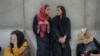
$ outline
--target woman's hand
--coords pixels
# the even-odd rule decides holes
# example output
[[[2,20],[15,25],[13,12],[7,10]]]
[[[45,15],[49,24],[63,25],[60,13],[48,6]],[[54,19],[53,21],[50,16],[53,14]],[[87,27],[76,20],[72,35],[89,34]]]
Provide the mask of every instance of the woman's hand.
[[[98,56],[97,54],[90,54],[90,56]],[[100,55],[99,55],[100,56]]]
[[[44,21],[44,24],[49,25],[49,22],[48,21]]]
[[[41,25],[45,23],[41,21],[39,21],[38,25]]]
[[[38,28],[45,23],[41,21],[39,21],[38,26]]]
[[[61,39],[60,37],[58,41],[62,44],[64,44],[66,40],[64,37],[61,37]]]
[[[62,43],[61,40],[62,37],[61,37],[58,39],[59,43]]]
[[[81,54],[81,56],[84,56],[84,54]]]
[[[90,56],[100,56],[100,54],[90,54]]]
[[[17,36],[15,34],[11,36],[13,37],[11,38],[14,42],[14,47],[18,46],[17,45]]]
[[[44,21],[44,24],[47,25],[47,29],[49,30],[50,29],[50,25],[48,21]]]
[[[65,34],[64,38],[66,41],[67,36]]]
[[[14,47],[17,47],[17,39],[14,39]]]

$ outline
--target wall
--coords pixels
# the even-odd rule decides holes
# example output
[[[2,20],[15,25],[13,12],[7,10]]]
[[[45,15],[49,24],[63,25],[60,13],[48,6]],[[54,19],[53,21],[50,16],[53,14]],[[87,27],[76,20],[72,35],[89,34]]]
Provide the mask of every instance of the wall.
[[[65,9],[66,7],[67,12],[67,16],[70,18],[72,27],[72,36],[71,45],[72,51],[72,55],[75,56],[75,50],[77,42],[77,34],[78,34],[80,29],[84,27],[88,27],[93,35],[94,36],[99,40],[100,40],[99,36],[100,32],[100,6],[99,7],[100,3],[100,0],[0,0],[0,39],[1,37],[0,42],[0,47],[1,45],[3,49],[5,48],[9,41],[9,39],[11,31],[16,30],[14,29],[19,29],[23,31],[25,30],[29,37],[25,37],[29,40],[32,40],[30,41],[29,41],[34,47],[32,52],[35,53],[36,53],[36,41],[35,36],[32,31],[32,26],[33,18],[36,14],[37,13],[39,12],[39,7],[40,9],[41,5],[45,3],[50,5],[51,9],[51,11],[50,16],[53,17],[56,15],[56,9],[57,5],[64,5]]]

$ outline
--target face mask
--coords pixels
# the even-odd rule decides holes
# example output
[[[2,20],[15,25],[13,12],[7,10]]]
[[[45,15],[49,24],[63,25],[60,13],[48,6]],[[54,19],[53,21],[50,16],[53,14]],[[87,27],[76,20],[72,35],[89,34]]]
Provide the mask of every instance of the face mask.
[[[10,42],[12,44],[14,44],[14,40],[11,39]]]

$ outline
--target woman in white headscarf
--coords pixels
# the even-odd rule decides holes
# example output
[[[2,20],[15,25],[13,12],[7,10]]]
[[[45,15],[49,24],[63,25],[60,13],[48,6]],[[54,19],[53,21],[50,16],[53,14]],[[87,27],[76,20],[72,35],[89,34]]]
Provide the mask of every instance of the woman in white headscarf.
[[[100,43],[92,36],[87,28],[83,28],[83,30],[82,28],[79,34],[79,40],[80,42],[77,46],[77,56],[100,56]]]

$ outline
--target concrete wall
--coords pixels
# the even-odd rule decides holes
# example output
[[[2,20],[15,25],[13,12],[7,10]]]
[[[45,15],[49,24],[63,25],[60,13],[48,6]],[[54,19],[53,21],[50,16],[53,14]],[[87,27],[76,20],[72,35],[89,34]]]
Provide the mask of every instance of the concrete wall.
[[[96,28],[99,28],[100,30],[100,23],[99,25],[100,21],[100,0],[97,0],[97,7],[96,11],[97,9],[96,14],[96,22],[95,25],[96,23]]]
[[[17,28],[15,27],[19,28],[23,28],[24,24],[23,11],[23,1],[21,0],[0,0],[0,28]]]
[[[100,19],[98,19],[99,17],[99,13],[98,15],[99,11],[99,6],[100,8],[99,4],[99,0],[42,0],[33,2],[35,1],[33,0],[28,0],[30,1],[26,1],[25,4],[24,9],[25,7],[25,13],[26,11],[25,15],[26,21],[27,23],[25,24],[27,24],[26,27],[29,28],[33,25],[32,24],[31,22],[33,21],[33,18],[36,14],[36,12],[37,14],[41,5],[42,4],[47,3],[45,4],[49,4],[51,8],[51,12],[50,16],[53,17],[56,15],[56,9],[57,5],[64,5],[67,11],[67,15],[68,15],[71,21],[72,27],[72,29],[79,29],[86,26],[87,27],[91,29],[97,29],[98,28],[99,30],[99,27],[96,28],[95,26],[99,24],[99,22],[97,23],[95,22],[100,21]]]
[[[72,25],[74,28],[80,28],[83,27],[83,23],[84,23],[84,0],[43,0],[43,1],[42,0],[40,2],[38,1],[38,3],[37,3],[37,1],[35,3],[34,0],[29,0],[28,2],[25,2],[25,8],[26,10],[25,11],[26,13],[25,13],[25,16],[26,16],[25,18],[26,18],[26,21],[27,23],[26,23],[27,25],[26,26],[28,28],[32,26],[32,23],[31,22],[33,21],[33,18],[36,13],[38,13],[40,6],[41,6],[41,4],[47,3],[46,4],[49,4],[51,8],[51,14],[50,15],[51,15],[51,17],[54,17],[56,15],[56,7],[57,7],[57,5],[64,5],[67,10],[67,13],[71,20]],[[77,20],[81,22],[79,25],[79,22],[77,22]],[[39,4],[37,5],[37,4]],[[34,6],[34,5],[36,5]],[[60,2],[59,1],[60,1]]]
[[[99,20],[100,16],[100,0],[0,0],[0,39],[1,37],[0,42],[0,46],[4,49],[8,43],[9,42],[9,38],[11,31],[16,30],[14,29],[19,29],[26,32],[29,35],[25,38],[28,39],[30,45],[31,47],[32,45],[31,50],[35,56],[36,52],[36,41],[35,36],[32,31],[32,26],[33,18],[36,14],[37,13],[39,12],[39,7],[40,9],[41,5],[45,3],[50,5],[51,9],[51,11],[50,16],[53,17],[56,15],[56,9],[57,5],[64,5],[65,9],[66,7],[68,17],[70,18],[72,27],[72,36],[71,45],[72,51],[72,55],[75,56],[75,50],[77,42],[77,34],[78,34],[80,29],[83,27],[88,27],[91,31],[91,32],[93,35],[94,36],[99,40],[100,40],[99,35],[100,37],[100,18]],[[0,54],[2,56],[1,54],[3,53]]]

